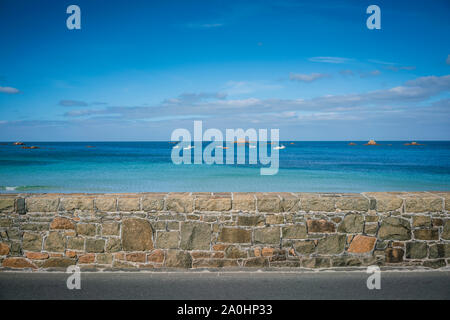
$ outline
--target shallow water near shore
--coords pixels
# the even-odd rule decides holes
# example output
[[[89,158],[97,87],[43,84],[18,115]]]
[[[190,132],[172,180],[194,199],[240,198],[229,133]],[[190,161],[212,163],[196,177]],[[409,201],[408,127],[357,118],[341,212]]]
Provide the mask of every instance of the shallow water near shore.
[[[171,152],[174,145],[168,142],[25,142],[27,146],[37,146],[41,149],[23,149],[10,143],[0,145],[0,193],[35,192],[59,192],[63,193],[80,192],[180,192],[184,191],[197,192],[243,191],[264,192],[337,192],[450,190],[450,141],[427,141],[417,146],[405,146],[403,141],[382,141],[378,146],[364,146],[364,142],[356,142],[357,145],[351,146],[346,142],[322,142],[284,141],[285,149],[279,150],[280,166],[278,174],[271,176],[260,176],[260,165],[224,165],[190,164],[174,165],[171,159]]]

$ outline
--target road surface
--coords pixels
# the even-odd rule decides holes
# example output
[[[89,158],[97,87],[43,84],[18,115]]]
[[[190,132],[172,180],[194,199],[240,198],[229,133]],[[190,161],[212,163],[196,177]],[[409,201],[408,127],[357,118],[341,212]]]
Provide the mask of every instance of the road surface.
[[[198,299],[220,300],[233,299],[243,300],[250,299],[260,300],[269,299],[384,299],[450,299],[450,271],[407,272],[383,271],[381,275],[381,290],[368,290],[366,283],[370,275],[363,272],[340,272],[298,273],[267,272],[232,272],[222,273],[218,272],[142,273],[81,273],[81,290],[68,290],[66,283],[69,274],[52,272],[44,273],[26,273],[0,272],[0,299],[167,299],[179,299],[183,300]]]

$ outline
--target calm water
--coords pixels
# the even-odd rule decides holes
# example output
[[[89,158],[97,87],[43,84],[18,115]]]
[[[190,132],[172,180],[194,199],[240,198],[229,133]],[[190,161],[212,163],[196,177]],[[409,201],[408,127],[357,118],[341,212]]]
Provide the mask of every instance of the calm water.
[[[42,149],[30,150],[22,149],[18,146],[0,144],[0,192],[102,192],[207,191],[211,192],[228,191],[290,191],[333,192],[440,190],[450,191],[450,142],[424,142],[425,146],[404,146],[402,142],[378,142],[384,144],[379,146],[363,146],[361,141],[357,146],[348,146],[346,142],[284,142],[286,149],[280,151],[280,169],[278,174],[273,176],[260,176],[259,166],[241,165],[173,165],[170,156],[173,145],[166,142],[96,142],[56,143],[28,142],[27,145],[36,145]],[[89,144],[96,148],[86,148]]]

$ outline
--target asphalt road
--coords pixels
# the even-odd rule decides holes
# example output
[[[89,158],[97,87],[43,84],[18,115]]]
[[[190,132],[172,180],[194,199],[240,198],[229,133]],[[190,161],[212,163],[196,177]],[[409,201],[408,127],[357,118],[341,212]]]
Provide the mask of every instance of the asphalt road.
[[[81,273],[81,289],[68,290],[66,284],[68,273],[24,273],[0,272],[0,299],[164,299],[179,299],[183,300],[198,299],[220,300],[235,299],[243,300],[250,299],[256,300],[273,299],[381,299],[450,299],[450,271],[414,272],[381,272],[381,290],[369,290],[366,285],[369,274],[354,271],[350,272],[293,273],[266,272],[262,273],[236,272],[224,273],[212,272],[194,273],[190,272],[172,273]]]

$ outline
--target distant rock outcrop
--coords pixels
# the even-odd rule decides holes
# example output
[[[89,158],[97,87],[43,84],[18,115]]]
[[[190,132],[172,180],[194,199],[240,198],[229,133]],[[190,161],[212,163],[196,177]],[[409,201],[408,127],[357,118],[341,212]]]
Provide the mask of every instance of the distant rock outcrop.
[[[22,142],[14,142],[13,145],[26,145]]]
[[[352,146],[357,145],[356,143],[350,142],[348,145]]]
[[[403,145],[408,146],[420,146],[425,144],[420,144],[414,141],[410,143],[406,143]]]
[[[34,146],[26,147],[28,146],[23,146],[20,148],[25,149],[40,149],[40,147]]]
[[[374,140],[372,139],[368,141],[369,142],[363,145],[380,145]]]

